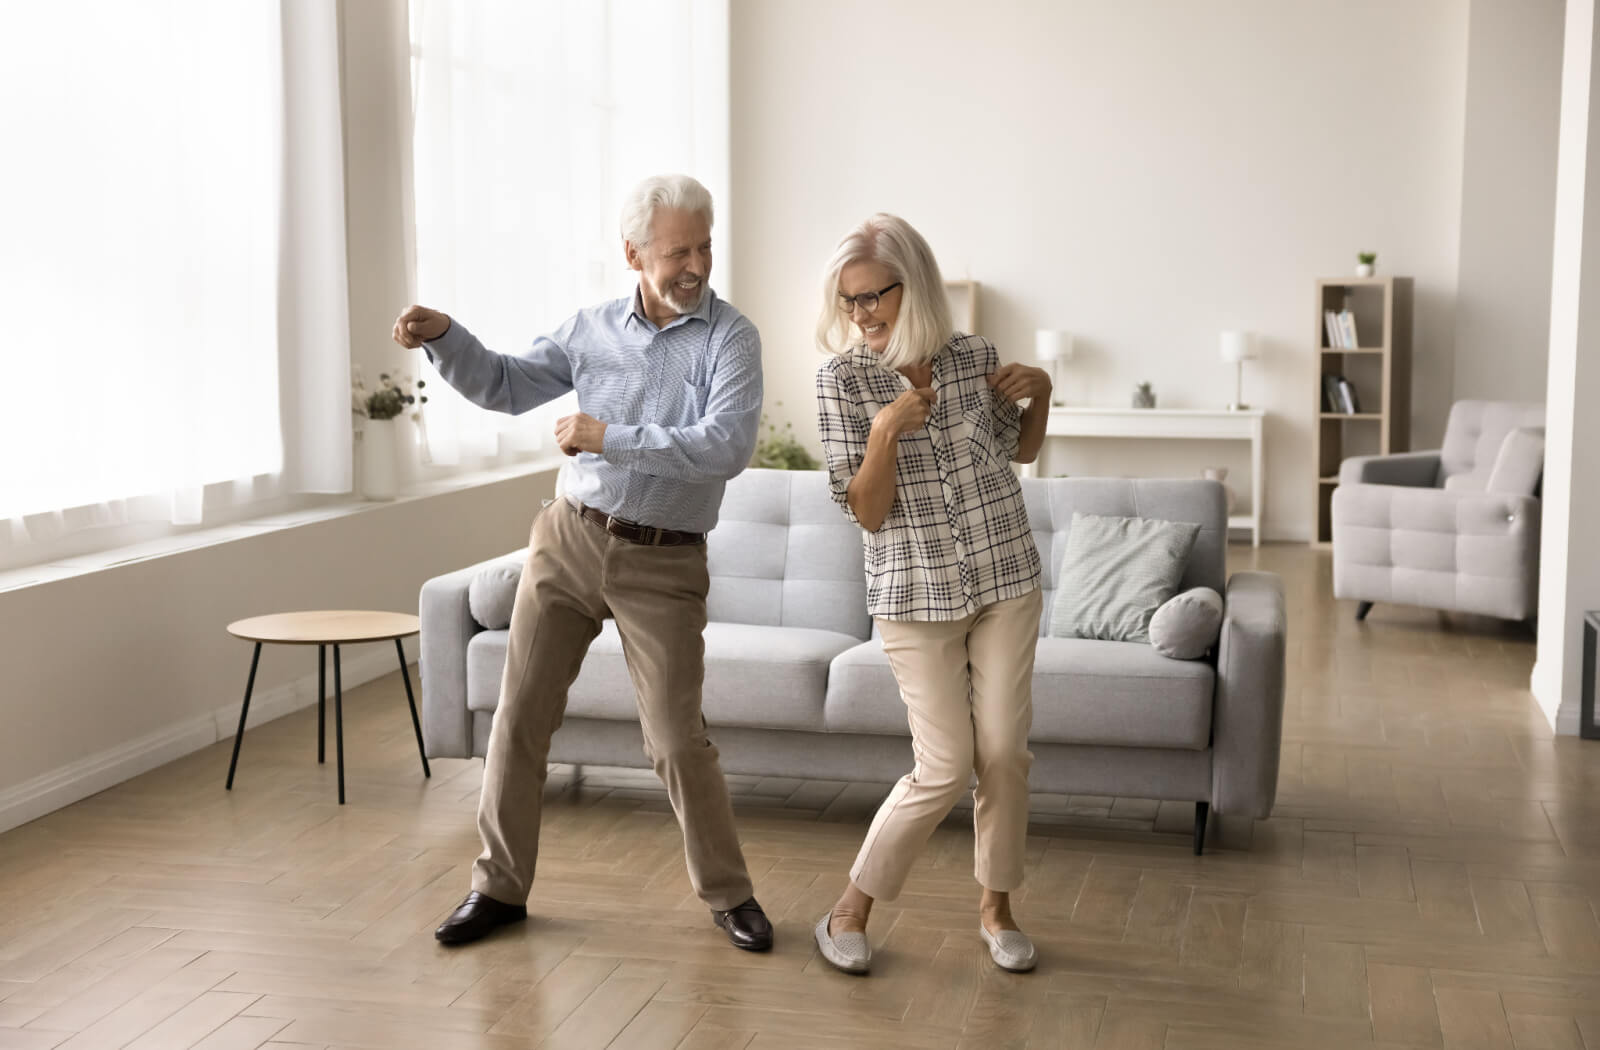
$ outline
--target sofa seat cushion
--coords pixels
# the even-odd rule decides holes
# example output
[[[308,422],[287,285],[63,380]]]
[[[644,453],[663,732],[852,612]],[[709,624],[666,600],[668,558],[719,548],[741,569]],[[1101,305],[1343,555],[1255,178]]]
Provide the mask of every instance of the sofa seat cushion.
[[[1040,638],[1036,654],[1032,743],[1153,747],[1200,750],[1209,747],[1215,672],[1209,662],[1168,660],[1147,644],[1083,639]],[[881,644],[875,640],[853,646],[836,658],[829,676],[824,724],[827,731],[895,735],[909,735],[905,708]]]
[[[706,670],[702,707],[709,725],[815,731],[823,729],[823,701],[830,662],[841,652],[860,643],[854,636],[825,630],[711,622],[704,633]],[[567,715],[615,721],[638,721],[636,699],[615,620],[608,620],[588,651],[579,675],[569,691]],[[469,708],[492,711],[498,703],[498,673],[504,665],[508,631],[478,633],[469,645]],[[473,687],[473,676],[484,682],[492,672],[496,689]]]

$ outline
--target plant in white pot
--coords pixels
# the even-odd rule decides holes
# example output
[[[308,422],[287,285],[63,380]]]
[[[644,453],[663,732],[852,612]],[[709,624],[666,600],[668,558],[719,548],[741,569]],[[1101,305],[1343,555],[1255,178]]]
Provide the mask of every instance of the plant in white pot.
[[[1376,258],[1376,252],[1360,252],[1358,256],[1358,265],[1355,272],[1358,277],[1373,277]]]
[[[426,403],[427,396],[413,393],[410,375],[392,376],[388,373],[380,373],[378,390],[367,391],[361,366],[357,365],[353,367],[352,396],[352,412],[365,421],[358,430],[361,449],[361,489],[364,497],[373,500],[390,500],[395,499],[403,474],[410,477],[417,431],[408,426],[403,433],[399,430],[401,418],[409,406],[419,406],[411,418],[420,422],[420,406]],[[419,392],[426,385],[420,379],[414,385]]]

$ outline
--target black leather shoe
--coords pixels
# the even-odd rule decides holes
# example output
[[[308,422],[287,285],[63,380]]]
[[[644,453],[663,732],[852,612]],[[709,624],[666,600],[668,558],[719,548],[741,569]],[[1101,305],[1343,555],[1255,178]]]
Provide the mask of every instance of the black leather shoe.
[[[731,943],[738,948],[751,951],[764,951],[770,949],[773,943],[773,927],[756,899],[752,898],[727,911],[712,910],[713,922],[725,931]]]
[[[464,944],[480,939],[497,927],[523,920],[527,917],[526,906],[506,904],[475,891],[469,893],[462,903],[435,931],[437,941],[450,945]]]

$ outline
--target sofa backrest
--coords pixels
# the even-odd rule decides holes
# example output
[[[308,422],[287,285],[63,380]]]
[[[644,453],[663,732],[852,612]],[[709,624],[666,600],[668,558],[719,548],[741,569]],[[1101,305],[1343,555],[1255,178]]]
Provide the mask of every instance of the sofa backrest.
[[[707,601],[708,618],[713,621],[825,629],[867,639],[872,624],[866,610],[866,592],[861,530],[847,520],[830,496],[825,471],[791,471],[750,468],[727,484],[717,523],[707,539],[710,586]]]
[[[1454,403],[1450,410],[1442,446],[1438,485],[1482,489],[1507,434],[1516,427],[1544,427],[1545,409],[1543,404],[1502,401],[1463,400]],[[1461,475],[1463,480],[1449,485],[1449,479]]]
[[[1227,522],[1225,488],[1217,481],[1195,479],[1083,478],[1022,479],[1023,491],[1044,573],[1045,590],[1041,634],[1047,630],[1052,609],[1057,576],[1074,512],[1103,516],[1138,517],[1196,523],[1202,526],[1179,589],[1204,586],[1225,594]]]

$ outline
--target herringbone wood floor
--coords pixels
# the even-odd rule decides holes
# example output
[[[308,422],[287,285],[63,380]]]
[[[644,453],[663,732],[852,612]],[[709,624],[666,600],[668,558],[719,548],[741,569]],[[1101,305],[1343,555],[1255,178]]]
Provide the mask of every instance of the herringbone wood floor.
[[[234,792],[223,792],[226,742],[0,837],[0,1047],[324,1047],[1129,1047],[1206,1048],[1398,1046],[1600,1048],[1600,745],[1552,738],[1525,689],[1534,646],[1520,629],[1380,606],[1364,626],[1328,597],[1328,557],[1296,546],[1232,551],[1233,569],[1253,561],[1284,574],[1291,604],[1290,677],[1277,815],[1254,829],[1253,848],[1189,853],[1190,808],[1128,799],[1037,797],[1027,885],[1015,908],[1043,954],[1037,973],[1014,977],[992,968],[976,934],[970,829],[960,814],[937,833],[902,899],[874,914],[875,973],[861,980],[834,973],[814,953],[809,927],[837,893],[883,785],[734,778],[745,850],[780,941],[771,955],[742,955],[727,945],[687,887],[674,820],[648,774],[554,776],[530,922],[470,948],[442,950],[430,931],[466,890],[480,762],[437,761],[432,782],[421,780],[397,675],[355,691],[347,703],[349,806],[334,805],[334,766],[314,764],[314,716],[305,711],[248,733]]]

